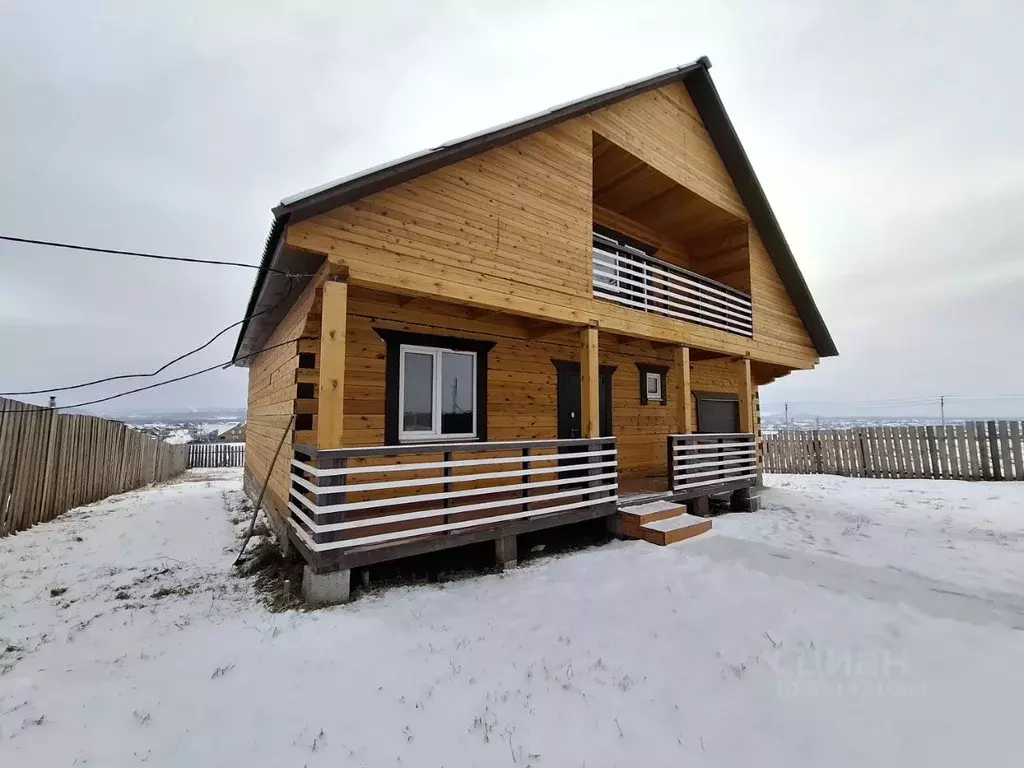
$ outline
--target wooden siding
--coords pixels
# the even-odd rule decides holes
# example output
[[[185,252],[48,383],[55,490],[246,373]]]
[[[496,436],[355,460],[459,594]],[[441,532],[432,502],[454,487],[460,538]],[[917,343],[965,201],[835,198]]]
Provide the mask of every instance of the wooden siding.
[[[324,268],[310,283],[268,340],[265,351],[253,359],[249,371],[248,412],[245,446],[245,472],[258,487],[266,481],[277,446],[293,414],[309,409],[298,408],[298,384],[304,378],[299,366],[299,353],[318,350],[318,341],[298,341],[276,346],[301,336],[319,336],[322,284],[330,270]],[[301,439],[301,431],[290,429],[270,477],[265,503],[272,524],[279,533],[284,531],[289,482],[289,465],[292,455],[291,447],[297,436]]]
[[[657,249],[656,257],[686,269],[692,268],[692,257],[684,245],[624,216],[595,204],[593,208],[593,223],[610,228],[652,246]]]
[[[595,131],[744,223],[750,220],[683,84],[674,84],[636,97],[455,164],[290,227],[286,235],[288,244],[328,254],[332,261],[350,267],[350,285],[420,296],[439,297],[477,307],[500,309],[522,315],[584,325],[597,323],[604,329],[658,341],[669,341],[793,368],[811,368],[817,361],[816,353],[755,232],[749,231],[749,277],[742,275],[742,243],[729,248],[729,263],[719,272],[726,280],[748,281],[754,304],[754,340],[653,315],[593,299],[591,286],[592,176],[592,142]]]
[[[580,333],[570,328],[538,340],[529,325],[507,315],[480,316],[471,309],[441,302],[421,301],[400,307],[396,296],[353,289],[349,296],[345,390],[344,445],[348,447],[384,445],[386,346],[373,328],[390,328],[437,335],[487,339],[497,342],[489,355],[488,386],[488,439],[494,441],[553,439],[557,437],[557,375],[552,359],[580,361]],[[617,336],[601,333],[598,340],[600,365],[617,367],[612,377],[613,431],[618,440],[620,470],[624,476],[663,476],[666,469],[665,436],[678,430],[672,347],[657,348],[639,340],[626,341]],[[725,359],[693,362],[691,387],[696,391],[738,392],[737,363]],[[669,367],[665,389],[668,403],[640,405],[640,375],[636,362]]]
[[[750,218],[730,177],[710,138],[686,89],[682,84],[673,84],[577,119],[705,199],[749,223]],[[812,364],[818,359],[813,345],[754,228],[750,225],[750,291],[753,299],[755,339],[749,350],[751,358],[787,364],[784,358],[801,358]],[[729,271],[715,275],[694,264],[706,274],[729,283]]]
[[[699,273],[751,295],[751,266],[749,232],[746,223],[735,225],[726,225],[707,232],[699,237],[690,240],[688,244],[692,259],[691,268]],[[758,324],[758,301],[754,301],[754,314],[755,332]]]
[[[750,268],[751,294],[754,311],[754,327],[755,339],[769,335],[777,345],[795,348],[810,344],[806,330],[759,236],[754,231],[750,238]]]

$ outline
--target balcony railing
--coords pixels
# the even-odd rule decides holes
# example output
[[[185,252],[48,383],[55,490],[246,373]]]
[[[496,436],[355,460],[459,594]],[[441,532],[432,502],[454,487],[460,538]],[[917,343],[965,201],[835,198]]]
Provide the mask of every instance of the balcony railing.
[[[623,305],[752,338],[752,307],[750,297],[726,285],[652,257],[637,249],[616,242],[595,232],[593,236],[593,288],[595,297],[613,301]]]
[[[320,450],[296,446],[296,453],[305,458],[292,460],[289,525],[312,553],[327,553],[441,535],[574,512],[579,515],[613,513],[618,489],[615,438],[412,445]]]
[[[678,494],[692,493],[697,496],[716,492],[715,486],[741,487],[755,483],[757,468],[756,446],[754,435],[747,433],[724,433],[720,434],[676,434],[668,436],[668,462],[672,492]]]

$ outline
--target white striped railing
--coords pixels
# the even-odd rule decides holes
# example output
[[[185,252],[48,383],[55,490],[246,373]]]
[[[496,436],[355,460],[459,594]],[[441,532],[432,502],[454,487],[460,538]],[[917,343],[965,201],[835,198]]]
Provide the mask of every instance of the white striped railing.
[[[716,492],[716,486],[731,485],[737,486],[752,485],[756,481],[757,465],[756,446],[754,435],[747,433],[731,433],[705,434],[676,434],[668,436],[668,459],[672,493],[710,494]]]
[[[593,286],[594,296],[637,309],[666,316],[748,337],[753,337],[752,304],[748,295],[711,279],[652,257],[635,248],[620,244],[595,232],[593,238]]]
[[[617,460],[615,438],[438,444],[371,447],[319,451],[296,446],[297,457],[292,462],[289,504],[291,528],[310,552],[322,553],[409,540],[599,507],[608,508],[617,501]]]

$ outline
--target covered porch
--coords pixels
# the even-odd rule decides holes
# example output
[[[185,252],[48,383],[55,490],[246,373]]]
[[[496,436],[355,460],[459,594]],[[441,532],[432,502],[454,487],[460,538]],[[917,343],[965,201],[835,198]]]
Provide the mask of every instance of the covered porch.
[[[287,521],[289,536],[314,573],[328,573],[479,541],[494,541],[499,563],[515,562],[515,537],[524,532],[617,514],[622,503],[644,494],[682,500],[752,485],[756,482],[755,389],[750,360],[708,350],[603,331],[595,325],[577,326],[549,322],[427,298],[389,294],[333,281],[325,283],[319,317],[319,342],[303,359],[298,376],[309,384],[302,423],[288,457]],[[721,422],[723,409],[733,416],[730,430],[708,429]]]
[[[757,483],[760,471],[757,445],[754,433],[725,433],[675,434],[666,437],[666,476],[649,476],[621,478],[619,484],[619,507],[623,508],[662,500],[687,503],[699,514],[707,514],[709,497],[730,495],[730,506],[735,511],[750,511],[749,489]]]

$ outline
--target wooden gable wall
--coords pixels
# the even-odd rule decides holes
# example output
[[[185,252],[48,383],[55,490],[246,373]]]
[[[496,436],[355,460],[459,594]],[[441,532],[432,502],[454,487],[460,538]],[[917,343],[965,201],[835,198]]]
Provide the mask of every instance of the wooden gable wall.
[[[350,265],[350,283],[382,288],[393,287],[483,306],[510,307],[528,304],[540,318],[550,315],[586,323],[589,308],[578,299],[591,293],[590,137],[582,129],[560,126],[444,168],[288,228],[288,243],[323,252]],[[558,309],[565,306],[581,310],[569,318]]]
[[[656,340],[668,340],[792,368],[810,368],[817,362],[818,355],[756,232],[749,226],[750,291],[754,307],[754,336],[752,340],[595,300],[591,292],[592,138],[595,131],[714,204],[749,223],[749,216],[683,85],[674,83],[489,151],[289,227],[286,237],[289,244],[327,254],[331,260],[349,266],[351,285],[431,297],[577,324],[598,323],[602,328]]]
[[[683,84],[672,84],[577,119],[653,167],[716,205],[748,222],[750,217]],[[750,292],[753,301],[755,341],[772,341],[794,355],[817,357],[813,344],[760,238],[750,225]]]

